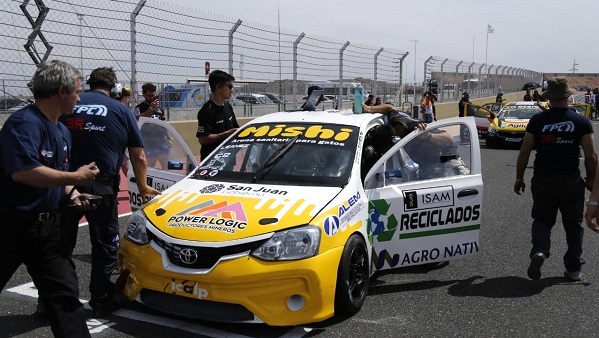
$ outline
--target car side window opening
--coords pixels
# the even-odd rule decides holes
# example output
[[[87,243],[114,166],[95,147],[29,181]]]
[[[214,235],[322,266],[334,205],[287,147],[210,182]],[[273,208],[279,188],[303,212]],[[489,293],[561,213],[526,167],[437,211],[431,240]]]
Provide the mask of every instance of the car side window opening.
[[[392,149],[393,153],[377,171],[377,186],[395,185],[415,181],[466,175],[470,175],[471,159],[471,139],[466,125],[457,124],[428,129],[409,141],[401,147]]]

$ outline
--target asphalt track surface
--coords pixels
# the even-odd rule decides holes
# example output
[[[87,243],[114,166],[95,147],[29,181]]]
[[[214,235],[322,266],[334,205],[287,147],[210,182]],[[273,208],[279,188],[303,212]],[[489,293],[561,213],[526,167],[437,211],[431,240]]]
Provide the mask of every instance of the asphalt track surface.
[[[599,235],[586,230],[584,244],[586,264],[582,267],[586,279],[582,282],[567,282],[562,276],[563,271],[562,256],[565,251],[565,238],[559,217],[553,232],[552,257],[545,262],[542,279],[535,281],[529,280],[526,275],[530,245],[530,212],[532,201],[529,188],[532,171],[530,166],[526,173],[527,191],[520,197],[513,192],[517,149],[486,149],[482,141],[484,192],[484,205],[481,232],[480,253],[472,259],[453,262],[443,269],[427,270],[419,268],[404,268],[371,281],[369,294],[361,311],[351,318],[335,317],[324,322],[299,327],[269,327],[265,325],[236,325],[205,322],[193,322],[151,311],[138,304],[120,310],[105,318],[93,318],[90,310],[88,323],[93,337],[381,337],[590,337],[599,335],[599,301]],[[0,337],[44,337],[52,335],[46,320],[35,315],[36,294],[25,268],[21,267],[0,295]],[[89,299],[90,250],[87,226],[81,226],[74,256],[80,281],[82,300]],[[595,130],[599,129],[599,123],[593,122]]]

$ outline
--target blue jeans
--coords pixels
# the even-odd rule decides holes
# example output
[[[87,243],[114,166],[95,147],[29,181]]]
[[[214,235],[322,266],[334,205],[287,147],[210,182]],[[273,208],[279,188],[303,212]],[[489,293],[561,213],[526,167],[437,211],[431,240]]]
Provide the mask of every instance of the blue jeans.
[[[582,244],[584,230],[582,226],[584,208],[585,184],[580,175],[562,175],[540,176],[536,175],[532,177],[531,188],[533,199],[533,206],[531,215],[533,219],[532,228],[532,244],[531,257],[536,253],[542,253],[550,257],[551,231],[555,224],[558,210],[561,214],[568,248],[563,258],[566,270],[571,272],[580,270],[581,266]]]

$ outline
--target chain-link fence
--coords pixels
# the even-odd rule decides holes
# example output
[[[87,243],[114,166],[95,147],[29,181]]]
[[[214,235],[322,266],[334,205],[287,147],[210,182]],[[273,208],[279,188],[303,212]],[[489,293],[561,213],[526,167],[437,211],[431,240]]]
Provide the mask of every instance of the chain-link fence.
[[[430,57],[424,64],[424,83],[407,83],[403,77],[407,52],[388,46],[370,46],[356,42],[309,35],[227,17],[169,3],[149,0],[0,0],[0,41],[4,48],[0,56],[0,99],[4,98],[0,110],[8,110],[8,99],[27,98],[31,95],[26,86],[38,63],[52,59],[62,59],[78,67],[87,75],[96,67],[111,66],[116,70],[119,81],[134,88],[134,102],[140,98],[140,87],[145,82],[155,82],[163,94],[162,101],[171,120],[195,119],[198,109],[208,96],[206,81],[208,70],[223,69],[237,78],[235,93],[246,99],[234,108],[238,115],[250,116],[298,107],[303,101],[308,84],[326,84],[334,87],[330,100],[322,104],[322,108],[349,107],[354,82],[359,83],[369,92],[381,97],[383,101],[397,104],[414,99],[433,84],[439,85],[439,100],[455,100],[466,87],[475,96],[496,92],[501,86],[504,91],[516,90],[526,81],[537,81],[538,73],[506,66],[470,64],[439,57]],[[274,94],[280,103],[255,103],[247,98],[249,94]]]

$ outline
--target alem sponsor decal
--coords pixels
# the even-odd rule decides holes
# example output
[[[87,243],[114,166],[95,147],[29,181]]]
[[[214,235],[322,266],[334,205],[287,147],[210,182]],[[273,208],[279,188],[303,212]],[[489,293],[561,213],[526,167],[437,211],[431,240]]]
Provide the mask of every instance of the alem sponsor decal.
[[[244,230],[247,225],[247,217],[242,204],[238,202],[231,204],[225,201],[217,203],[210,201],[207,205],[203,205],[199,207],[195,206],[180,213],[172,216],[167,221],[168,227],[177,228],[190,228],[203,229],[234,234],[238,230]]]

